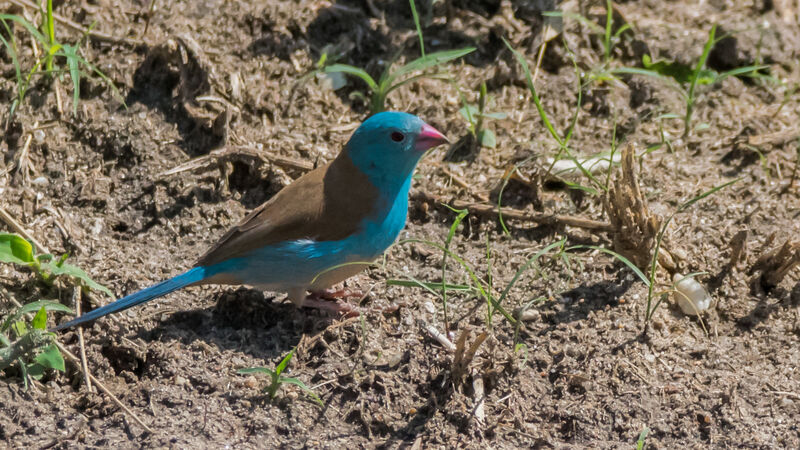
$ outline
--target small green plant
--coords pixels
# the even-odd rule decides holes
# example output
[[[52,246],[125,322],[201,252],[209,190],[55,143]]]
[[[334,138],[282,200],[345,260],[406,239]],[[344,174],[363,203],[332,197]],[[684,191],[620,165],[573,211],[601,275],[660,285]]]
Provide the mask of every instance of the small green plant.
[[[43,75],[50,78],[57,75],[61,79],[65,73],[69,73],[72,83],[72,99],[73,113],[76,113],[80,95],[80,82],[81,76],[94,74],[110,87],[117,97],[121,96],[113,83],[106,75],[80,55],[80,42],[75,44],[67,44],[59,42],[56,38],[56,31],[53,13],[52,0],[47,0],[45,10],[41,11],[42,21],[39,29],[22,16],[11,14],[0,14],[0,22],[6,35],[0,34],[0,39],[13,63],[17,86],[17,94],[15,100],[11,102],[8,120],[10,121],[18,107],[24,99],[35,75]],[[31,38],[43,47],[43,55],[34,61],[29,69],[24,70],[14,33],[10,23],[16,23],[22,26],[29,34]],[[66,68],[58,67],[57,62],[58,56],[66,61]]]
[[[414,81],[424,78],[444,78],[444,72],[431,73],[424,73],[428,69],[440,66],[448,62],[462,57],[474,51],[475,47],[431,53],[416,59],[392,71],[393,63],[388,65],[377,81],[363,69],[348,64],[339,64],[323,65],[322,72],[327,73],[343,73],[359,78],[367,85],[369,92],[369,110],[374,114],[385,110],[385,102],[388,95],[396,89]]]
[[[47,317],[47,311],[55,311],[74,314],[69,308],[55,301],[43,300],[24,305],[6,316],[0,326],[0,370],[4,370],[16,364],[21,373],[26,389],[30,378],[40,380],[47,369],[52,369],[64,372],[65,368],[63,356],[55,342],[55,334],[46,331]],[[30,321],[23,320],[24,316],[29,316],[36,313]]]
[[[262,373],[270,375],[270,384],[265,387],[264,391],[268,394],[270,399],[274,399],[278,391],[283,384],[292,384],[297,386],[303,390],[308,396],[321,406],[325,406],[320,398],[308,387],[300,380],[296,378],[283,376],[283,373],[294,354],[295,349],[292,349],[281,361],[274,370],[264,367],[256,367],[240,369],[236,373],[243,374],[251,374]]]
[[[63,275],[74,278],[86,287],[100,291],[112,297],[113,293],[107,288],[94,281],[81,269],[76,266],[66,263],[67,253],[56,259],[52,254],[34,254],[32,244],[17,234],[0,233],[0,263],[11,263],[27,267],[34,271],[45,283],[52,284],[54,278]]]
[[[487,94],[486,82],[482,82],[480,86],[477,105],[468,104],[465,97],[461,96],[464,105],[459,111],[469,124],[469,131],[477,144],[483,147],[491,148],[495,148],[496,144],[496,137],[492,130],[485,128],[484,122],[488,120],[501,120],[507,117],[505,113],[501,112],[491,112],[487,111],[487,107],[492,103],[492,97]]]
[[[770,77],[759,72],[769,66],[762,65],[754,65],[736,68],[720,73],[707,68],[706,64],[710,53],[716,43],[726,37],[716,38],[716,24],[710,30],[700,58],[693,67],[688,65],[666,60],[653,61],[651,55],[643,54],[643,64],[649,74],[657,74],[660,78],[672,80],[675,88],[682,96],[686,106],[683,118],[684,126],[684,137],[690,136],[693,131],[699,128],[692,128],[691,123],[698,99],[697,87],[701,85],[712,85],[718,83],[731,76]],[[707,129],[707,125],[702,124]]]
[[[645,446],[645,442],[650,430],[649,428],[645,426],[639,434],[636,446],[636,450],[643,450]]]

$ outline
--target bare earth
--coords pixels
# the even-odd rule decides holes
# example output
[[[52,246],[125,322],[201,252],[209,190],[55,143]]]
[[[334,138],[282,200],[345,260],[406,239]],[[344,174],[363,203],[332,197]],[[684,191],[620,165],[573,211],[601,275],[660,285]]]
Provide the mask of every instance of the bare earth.
[[[422,323],[445,330],[442,300],[423,289],[386,285],[387,279],[441,280],[442,252],[424,244],[402,242],[388,250],[385,263],[347,281],[347,288],[369,291],[361,319],[342,320],[313,311],[296,311],[283,295],[240,288],[190,288],[94,324],[85,331],[89,370],[151,429],[151,434],[103,394],[87,392],[81,370],[72,364],[25,391],[17,372],[9,368],[0,389],[0,445],[17,448],[137,447],[440,448],[633,448],[643,427],[648,427],[647,448],[800,448],[800,271],[796,268],[771,290],[761,285],[758,271],[747,273],[765,251],[797,237],[800,230],[800,182],[797,171],[800,104],[792,89],[800,80],[800,31],[796,1],[667,2],[651,0],[617,4],[618,13],[633,26],[612,54],[613,66],[641,67],[641,54],[694,65],[714,23],[732,37],[718,44],[707,64],[716,71],[766,63],[772,76],[786,84],[735,77],[701,87],[693,124],[706,124],[684,140],[682,121],[658,116],[685,111],[678,91],[658,79],[630,75],[585,86],[571,148],[583,156],[610,150],[615,123],[620,149],[635,144],[638,156],[665,136],[670,142],[637,159],[641,191],[653,213],[664,218],[693,196],[735,178],[739,181],[675,216],[665,239],[682,273],[698,272],[716,302],[701,320],[684,315],[671,299],[659,306],[645,335],[641,334],[648,288],[617,259],[594,250],[573,250],[568,263],[552,251],[514,285],[503,304],[509,312],[536,299],[533,317],[516,328],[496,312],[488,329],[486,301],[473,293],[448,293],[448,316],[453,333],[490,334],[466,369],[454,377],[453,356],[425,332]],[[158,1],[144,37],[149,0],[56,3],[55,13],[124,40],[84,44],[84,55],[117,84],[128,108],[98,79],[84,79],[77,116],[71,113],[71,81],[61,82],[62,115],[50,84],[36,83],[0,142],[0,204],[54,254],[64,254],[119,297],[186,270],[225,230],[306,170],[332,158],[368,113],[365,102],[350,94],[365,87],[357,78],[335,92],[312,79],[294,84],[313,68],[325,44],[337,44],[342,62],[361,66],[376,77],[396,54],[405,62],[420,55],[418,40],[407,1]],[[504,208],[609,222],[602,198],[541,177],[558,148],[540,120],[520,68],[500,38],[506,37],[534,67],[544,28],[537,1],[449,0],[437,3],[424,33],[427,52],[475,46],[478,51],[447,67],[472,103],[482,80],[507,119],[487,122],[497,135],[497,148],[471,149],[457,91],[444,80],[422,80],[390,93],[388,107],[416,113],[459,144],[434,151],[422,162],[412,189],[409,223],[401,237],[443,243],[456,215],[436,202],[495,205],[504,174],[519,162],[521,177],[510,181],[503,195]],[[613,232],[506,216],[507,235],[495,214],[472,212],[459,227],[451,246],[488,284],[487,267],[497,296],[529,257],[553,242],[612,247]],[[549,41],[535,85],[557,131],[567,128],[576,107],[578,87],[570,50],[583,73],[603,62],[602,37],[569,19],[562,34]],[[0,264],[0,308],[10,309],[9,295],[24,303],[48,297],[71,305],[72,289],[65,279],[49,289],[27,271]],[[262,390],[268,378],[237,375],[240,367],[275,366],[292,347],[298,348],[287,373],[311,386],[326,404],[320,408],[294,386],[284,386],[273,402]],[[0,52],[0,99],[3,123],[17,87],[9,55]],[[559,4],[603,24],[604,5]],[[748,230],[744,255],[730,266],[731,240],[739,230]],[[448,282],[470,284],[469,275],[450,259]],[[61,342],[77,353],[77,333],[62,333]],[[81,35],[61,26],[60,39],[74,43]],[[22,55],[30,58],[31,43],[17,30]],[[660,271],[659,288],[669,287],[666,272]]]

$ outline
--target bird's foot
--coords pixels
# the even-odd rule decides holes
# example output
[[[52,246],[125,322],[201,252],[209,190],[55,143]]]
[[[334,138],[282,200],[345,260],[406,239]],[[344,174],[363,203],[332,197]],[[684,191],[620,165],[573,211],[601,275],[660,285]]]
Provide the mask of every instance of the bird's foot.
[[[310,295],[306,298],[309,299],[335,301],[342,299],[352,299],[350,298],[360,299],[364,297],[364,293],[363,292],[345,289],[331,290],[333,289],[325,289],[327,290],[312,291]]]
[[[311,295],[305,299],[303,303],[303,307],[315,308],[320,310],[329,311],[337,314],[341,314],[345,317],[356,317],[360,315],[359,309],[347,303],[339,303],[335,301],[327,300],[323,300],[313,295]]]

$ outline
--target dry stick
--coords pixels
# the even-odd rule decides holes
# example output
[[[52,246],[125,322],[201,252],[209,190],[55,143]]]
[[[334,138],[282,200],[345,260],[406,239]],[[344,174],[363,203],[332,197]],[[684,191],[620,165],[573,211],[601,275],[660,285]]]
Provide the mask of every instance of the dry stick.
[[[543,41],[539,49],[536,66],[534,72],[532,79],[532,82],[535,83],[537,79],[538,74],[543,58],[544,53],[548,42],[546,38],[550,31],[550,24],[546,24],[542,32]]]
[[[473,192],[472,186],[468,183],[464,179],[452,172],[443,165],[437,165],[445,175],[451,178],[453,182],[465,189],[466,189],[468,193],[480,201],[486,202],[490,201],[487,195],[480,193]]]
[[[84,336],[82,326],[77,328],[80,352],[80,364],[83,374],[86,387],[89,393],[93,392],[92,384],[89,378],[89,371],[86,356]],[[81,288],[78,286],[73,286],[73,302],[75,306],[77,316],[81,316]]]
[[[39,242],[24,228],[4,209],[0,206],[0,219],[8,225],[11,229],[15,231],[28,241],[34,244],[34,245],[40,252],[45,253],[50,253],[48,249]]]
[[[150,23],[153,14],[155,10],[155,1],[157,0],[151,0],[148,10],[145,26],[144,30],[139,38],[143,38],[147,33]]]
[[[126,406],[102,383],[90,373],[87,372],[89,380],[96,385],[102,391],[109,396],[114,403],[115,403],[127,413],[149,433],[154,433],[152,429],[147,426],[135,413]],[[60,342],[55,342],[60,351],[71,361],[76,364],[80,364],[79,359],[62,345]]]
[[[238,155],[243,155],[259,159],[286,168],[303,171],[310,171],[315,167],[312,163],[278,155],[267,155],[259,152],[247,146],[227,146],[222,148],[215,150],[206,155],[195,158],[157,175],[158,178],[206,167],[215,164],[218,160]]]
[[[55,20],[74,30],[87,35],[92,39],[96,41],[118,44],[124,44],[132,46],[144,45],[144,41],[126,38],[120,38],[104,33],[98,31],[88,30],[79,24],[69,19],[54,13],[53,16]],[[9,0],[11,3],[24,8],[27,7],[38,11],[40,8],[37,4],[29,0]]]
[[[502,213],[505,218],[529,221],[541,224],[556,224],[565,225],[590,230],[609,232],[614,230],[610,223],[580,217],[554,214],[548,214],[530,213],[515,209],[503,208]],[[475,214],[490,216],[497,216],[500,210],[494,205],[477,203],[473,203],[460,200],[454,200],[450,202],[439,196],[419,191],[412,194],[411,198],[418,201],[422,201],[434,203],[445,203],[457,209],[466,209]]]
[[[485,412],[484,403],[485,397],[483,377],[481,376],[475,376],[473,380],[473,389],[474,393],[473,397],[475,402],[474,415],[479,428],[483,428],[486,422],[485,419]]]

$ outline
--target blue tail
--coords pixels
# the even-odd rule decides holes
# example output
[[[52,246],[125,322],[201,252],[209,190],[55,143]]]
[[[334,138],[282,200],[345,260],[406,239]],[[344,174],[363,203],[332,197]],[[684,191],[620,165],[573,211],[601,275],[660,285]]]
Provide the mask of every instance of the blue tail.
[[[106,315],[121,311],[157,298],[184,287],[202,280],[205,278],[205,267],[196,267],[179,275],[129,295],[103,307],[93,310],[70,321],[55,327],[50,331],[56,331],[68,328],[97,319]]]

